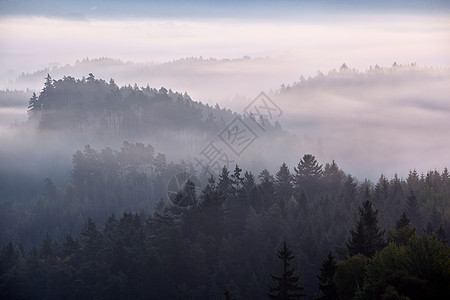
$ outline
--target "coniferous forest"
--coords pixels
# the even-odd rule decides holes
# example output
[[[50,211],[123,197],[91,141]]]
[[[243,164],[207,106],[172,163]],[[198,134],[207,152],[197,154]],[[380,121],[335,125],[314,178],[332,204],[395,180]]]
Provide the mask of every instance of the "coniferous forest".
[[[436,300],[450,300],[450,0],[315,0],[252,0],[230,1],[206,0],[32,0],[0,0],[0,300],[121,299],[182,300]]]
[[[299,152],[297,165],[282,164],[274,172],[263,166],[259,170],[242,168],[237,164],[223,167],[216,176],[204,172],[192,163],[183,160],[172,162],[152,144],[139,141],[154,138],[166,129],[173,136],[181,130],[195,131],[209,137],[215,135],[236,113],[194,101],[187,95],[169,90],[126,86],[119,88],[112,79],[109,83],[90,74],[88,78],[78,79],[71,77],[55,80],[48,76],[40,95],[33,94],[29,101],[29,120],[26,126],[40,132],[55,132],[78,136],[88,136],[101,140],[106,137],[121,141],[121,146],[96,148],[88,144],[72,153],[72,166],[66,179],[48,177],[30,180],[38,187],[26,193],[15,185],[9,174],[1,174],[0,207],[0,299],[446,299],[450,293],[450,250],[448,241],[450,230],[450,173],[446,167],[423,174],[411,170],[406,178],[380,176],[377,182],[362,181],[341,169],[338,161],[319,162],[313,154]],[[279,124],[268,123],[267,134],[286,134]],[[175,174],[181,182],[175,190],[168,191],[168,184]]]

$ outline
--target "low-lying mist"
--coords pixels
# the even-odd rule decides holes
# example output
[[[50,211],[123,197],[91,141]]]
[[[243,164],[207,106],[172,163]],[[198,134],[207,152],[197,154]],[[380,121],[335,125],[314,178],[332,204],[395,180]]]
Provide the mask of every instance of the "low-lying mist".
[[[285,128],[295,133],[300,137],[317,140],[317,146],[303,151],[315,153],[325,161],[333,159],[340,162],[344,169],[349,170],[360,178],[368,177],[373,179],[381,173],[392,175],[396,173],[404,177],[410,169],[416,169],[421,172],[450,164],[450,156],[447,151],[450,147],[450,137],[447,132],[450,127],[450,72],[448,68],[437,69],[412,66],[398,66],[391,68],[383,69],[375,68],[362,74],[354,70],[344,69],[298,82],[281,90],[273,96],[285,112],[282,123]]]
[[[295,164],[304,153],[313,153],[323,163],[335,160],[344,169],[362,180],[368,178],[375,182],[382,172],[390,177],[395,173],[404,178],[410,170],[415,169],[420,173],[450,165],[450,158],[446,150],[450,145],[450,139],[446,131],[450,127],[449,112],[450,77],[448,68],[430,68],[413,65],[397,66],[386,68],[374,67],[364,73],[343,66],[339,69],[284,85],[277,91],[265,90],[282,111],[282,115],[271,121],[278,121],[286,132],[279,135],[267,135],[262,131],[256,132],[258,138],[240,155],[233,154],[232,162],[258,172],[262,166],[275,170],[284,161],[291,165]],[[28,166],[37,173],[42,172],[47,164],[45,157],[59,157],[64,168],[70,165],[71,154],[89,144],[97,148],[110,147],[119,149],[124,140],[151,144],[171,160],[183,159],[195,163],[195,158],[209,142],[221,143],[220,133],[232,119],[231,115],[223,120],[220,126],[206,135],[200,130],[190,130],[177,123],[178,118],[158,121],[156,115],[152,116],[155,128],[141,128],[145,133],[139,137],[123,135],[109,139],[107,134],[101,138],[95,137],[67,135],[61,132],[43,136],[9,125],[14,122],[26,119],[26,107],[21,104],[15,107],[5,100],[1,109],[2,115],[3,135],[0,152],[8,163],[1,164],[24,168]],[[171,64],[175,66],[189,65],[198,71],[189,84],[200,86],[201,78],[217,71],[220,66],[245,63],[252,64],[252,60],[244,59],[240,62],[191,60]],[[56,73],[73,70],[79,72],[85,68],[104,64],[98,69],[101,74],[107,65],[113,64],[110,59],[80,62],[76,67],[56,69]],[[246,107],[255,99],[251,96],[238,96],[229,99],[233,111],[243,115]],[[168,121],[176,127],[170,129],[180,132],[168,138],[163,132],[167,129],[157,127],[158,122],[164,124]],[[235,73],[224,71],[218,82],[233,80]],[[42,71],[21,79],[40,78]],[[124,68],[127,64],[116,62],[117,67]],[[212,86],[205,84],[205,89],[214,88],[214,77]],[[11,157],[17,157],[17,163]],[[144,73],[152,76],[152,72]]]

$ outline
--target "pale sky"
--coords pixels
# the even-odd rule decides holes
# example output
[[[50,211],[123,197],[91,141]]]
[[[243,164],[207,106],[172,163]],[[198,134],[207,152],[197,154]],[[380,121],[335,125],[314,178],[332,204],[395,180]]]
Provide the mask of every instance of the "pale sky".
[[[450,14],[433,12],[405,11],[371,12],[367,10],[353,12],[312,9],[307,11],[298,9],[297,18],[291,10],[284,19],[281,15],[265,16],[263,8],[259,12],[263,17],[258,18],[258,13],[249,8],[235,7],[239,13],[234,17],[229,13],[218,14],[213,12],[210,17],[198,17],[189,9],[185,15],[173,8],[179,15],[170,14],[170,3],[178,1],[169,1],[159,17],[149,13],[150,17],[126,17],[114,18],[98,12],[104,1],[97,1],[98,7],[94,5],[96,1],[92,1],[78,18],[69,18],[71,6],[54,8],[53,11],[65,11],[65,15],[45,14],[36,9],[36,14],[22,14],[12,12],[0,14],[0,75],[12,69],[18,74],[44,68],[56,63],[61,65],[72,64],[78,59],[87,58],[108,57],[141,62],[159,62],[186,57],[238,58],[247,55],[253,57],[271,57],[290,61],[298,67],[300,73],[307,75],[318,70],[326,71],[342,62],[363,70],[374,64],[389,65],[396,61],[400,63],[416,62],[422,65],[442,66],[450,64]],[[24,1],[0,1],[4,8],[13,7],[10,3],[19,3]],[[233,6],[226,6],[224,12],[231,11]],[[245,18],[245,13],[250,14],[252,18]],[[290,1],[280,1],[286,5]],[[159,1],[153,5],[163,5]],[[117,6],[121,2],[113,1]],[[142,1],[134,1],[136,5]]]

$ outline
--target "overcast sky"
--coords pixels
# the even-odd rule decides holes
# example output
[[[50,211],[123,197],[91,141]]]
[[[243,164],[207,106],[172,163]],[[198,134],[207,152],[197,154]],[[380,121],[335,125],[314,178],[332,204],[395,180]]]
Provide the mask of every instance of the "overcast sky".
[[[34,71],[55,64],[73,64],[76,59],[102,57],[120,58],[124,60],[161,62],[182,57],[194,57],[237,58],[246,55],[253,57],[277,57],[293,61],[304,75],[319,70],[327,70],[344,61],[362,70],[373,64],[389,65],[396,61],[403,63],[416,62],[429,65],[450,65],[450,34],[449,1],[378,1],[370,6],[363,1],[339,1],[340,5],[329,5],[330,1],[259,1],[229,1],[224,4],[219,1],[132,1],[8,1],[0,0],[0,75],[12,70],[17,73]]]

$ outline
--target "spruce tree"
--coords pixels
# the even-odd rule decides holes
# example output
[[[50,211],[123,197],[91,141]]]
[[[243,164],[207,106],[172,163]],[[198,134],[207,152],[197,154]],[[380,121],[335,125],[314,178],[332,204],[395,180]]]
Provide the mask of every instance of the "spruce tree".
[[[407,216],[405,212],[403,212],[401,216],[396,221],[396,230],[398,231],[403,228],[409,225],[410,224],[410,220]]]
[[[392,241],[399,245],[407,245],[409,240],[412,236],[416,235],[416,227],[410,224],[410,220],[407,216],[405,212],[403,212],[401,216],[396,220],[396,231],[394,234],[391,229],[390,231],[389,229],[388,236],[388,241],[390,242]]]
[[[40,250],[40,258],[43,259],[55,258],[55,255],[52,243],[52,240],[49,234],[47,233],[45,238],[42,242],[42,244]]]
[[[288,166],[284,162],[276,174],[275,189],[278,200],[286,200],[290,198],[292,194],[293,189],[292,188],[291,179],[292,177],[289,170]]]
[[[366,234],[365,235],[364,221],[360,218],[357,222],[355,228],[355,229],[350,231],[351,237],[351,239],[347,244],[348,251],[350,256],[356,255],[356,254],[365,252]]]
[[[173,204],[179,207],[192,207],[197,205],[196,187],[194,182],[189,179],[184,183],[184,185],[183,190],[179,191],[175,194],[173,194],[170,200],[171,200]]]
[[[442,188],[445,189],[450,189],[450,174],[446,166],[444,169],[444,170],[441,175],[442,179]]]
[[[261,206],[260,199],[256,185],[255,179],[254,175],[250,172],[246,171],[244,175],[243,189],[245,192],[245,200],[248,204],[249,205],[256,209],[260,209]]]
[[[384,248],[385,244],[384,237],[384,231],[381,231],[378,225],[378,220],[377,218],[378,210],[373,210],[371,201],[367,200],[363,203],[363,207],[359,207],[359,219],[354,230],[350,230],[351,237],[347,244],[348,251],[350,256],[360,253],[370,258],[378,251]]]
[[[309,154],[305,154],[298,164],[294,169],[293,180],[295,193],[298,194],[303,190],[306,192],[307,196],[313,198],[314,193],[318,192],[319,188],[319,182],[322,177],[323,172],[322,169],[322,165],[319,165],[314,155]]]
[[[434,231],[434,229],[431,223],[432,222],[428,222],[424,230],[424,234],[425,233],[431,236]]]
[[[331,251],[330,250],[327,257],[322,263],[322,267],[320,267],[320,274],[318,275],[319,283],[319,289],[323,292],[323,296],[318,299],[325,300],[333,300],[338,298],[337,293],[336,286],[333,279],[337,266],[336,261]]]
[[[264,169],[258,176],[259,181],[260,179],[259,189],[261,196],[261,204],[266,208],[270,207],[273,203],[273,201],[275,194],[274,178],[273,177],[267,169]]]
[[[437,239],[444,244],[447,244],[448,242],[446,233],[444,229],[441,224],[437,231],[436,230]]]
[[[44,179],[44,185],[45,183],[44,190],[44,195],[47,199],[51,201],[55,201],[57,197],[57,189],[56,187],[50,178],[49,179],[48,177]]]
[[[37,114],[41,109],[41,104],[35,92],[33,92],[33,94],[29,101],[28,110],[27,112],[31,120],[32,119],[37,119]]]
[[[294,167],[295,175],[295,180],[297,181],[306,178],[319,178],[321,177],[323,173],[322,169],[322,165],[319,165],[314,155],[309,154],[305,154],[301,160],[300,161],[297,167]]]
[[[46,82],[44,83],[44,87],[40,94],[38,98],[39,107],[39,111],[41,111],[42,115],[40,119],[40,125],[39,123],[40,128],[51,128],[53,124],[52,123],[52,116],[51,109],[54,108],[55,102],[56,100],[55,95],[55,91],[54,82],[49,73],[46,78]]]
[[[290,267],[290,261],[296,257],[292,254],[292,250],[287,247],[286,241],[283,241],[283,244],[278,251],[277,255],[283,262],[283,274],[280,276],[276,276],[271,274],[272,279],[277,283],[277,287],[270,287],[270,291],[268,294],[269,298],[281,300],[298,299],[302,296],[306,296],[302,292],[303,288],[298,285],[299,277],[294,275],[295,266]]]
[[[333,160],[331,164],[327,163],[325,166],[323,174],[323,181],[326,187],[327,192],[331,193],[335,193],[339,190],[341,181],[344,177],[345,176],[344,174],[339,168],[335,161]]]
[[[220,175],[219,176],[218,188],[221,193],[227,198],[231,196],[233,187],[232,185],[233,183],[232,178],[230,178],[229,172],[226,166],[224,166]]]
[[[407,185],[411,192],[412,193],[415,191],[417,191],[419,187],[419,177],[417,172],[414,168],[414,170],[409,172],[408,177],[406,180]]]
[[[241,176],[242,169],[237,165],[236,166],[234,172],[230,177],[233,185],[234,185],[234,190],[237,191],[241,189],[244,181],[244,178],[242,177]]]
[[[407,212],[409,217],[412,224],[419,228],[421,227],[421,220],[419,210],[419,204],[415,195],[413,191],[411,191],[410,194],[411,195],[407,197]]]
[[[65,257],[69,257],[78,251],[79,251],[80,247],[79,242],[75,239],[73,238],[71,234],[67,234],[64,242],[62,247],[63,249],[63,253]]]

